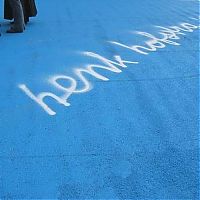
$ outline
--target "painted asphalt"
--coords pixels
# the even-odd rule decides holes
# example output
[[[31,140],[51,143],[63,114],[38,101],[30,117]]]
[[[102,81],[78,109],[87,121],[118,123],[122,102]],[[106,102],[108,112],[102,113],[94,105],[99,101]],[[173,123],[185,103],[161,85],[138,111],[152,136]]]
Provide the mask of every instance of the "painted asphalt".
[[[0,199],[164,199],[198,199],[199,181],[199,163],[198,159],[199,151],[198,133],[199,83],[199,26],[198,22],[199,10],[199,1],[195,0],[140,0],[81,0],[77,1],[55,0],[37,1],[38,13],[37,18],[32,18],[23,34],[8,35],[4,32],[9,28],[8,21],[1,19],[0,82],[1,89],[0,98]],[[48,91],[42,95],[52,95],[39,101],[38,95]],[[149,42],[154,41],[154,49],[147,50]],[[169,34],[169,27],[176,32]],[[0,7],[4,6],[1,1]],[[55,96],[60,103],[56,101]]]

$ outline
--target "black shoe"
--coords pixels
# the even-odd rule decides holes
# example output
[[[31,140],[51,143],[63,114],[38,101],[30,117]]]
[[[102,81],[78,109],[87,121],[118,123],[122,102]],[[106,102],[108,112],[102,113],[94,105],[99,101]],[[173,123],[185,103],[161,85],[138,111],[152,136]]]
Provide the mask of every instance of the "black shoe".
[[[10,22],[11,25],[15,24],[14,23],[14,21]],[[30,21],[26,21],[24,23],[26,24]]]
[[[14,26],[11,26],[10,30],[11,29],[15,29]],[[26,28],[24,24],[23,29],[24,31]]]
[[[9,23],[12,25],[14,25],[14,21],[13,21]],[[25,24],[27,24],[27,22],[25,22],[24,27],[24,31],[25,29]],[[12,26],[11,27],[12,29]]]
[[[22,33],[24,31],[22,30],[17,30],[13,28],[11,28],[5,32],[8,33]]]

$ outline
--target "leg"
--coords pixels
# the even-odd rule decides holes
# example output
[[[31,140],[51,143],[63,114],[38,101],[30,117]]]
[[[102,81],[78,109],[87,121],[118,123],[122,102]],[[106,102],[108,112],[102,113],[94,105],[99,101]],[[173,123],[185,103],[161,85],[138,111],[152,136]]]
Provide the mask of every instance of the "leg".
[[[9,0],[9,2],[13,12],[14,22],[13,26],[11,28],[8,32],[11,30],[15,30],[17,32],[23,32],[24,28],[24,19],[22,6],[20,0]]]

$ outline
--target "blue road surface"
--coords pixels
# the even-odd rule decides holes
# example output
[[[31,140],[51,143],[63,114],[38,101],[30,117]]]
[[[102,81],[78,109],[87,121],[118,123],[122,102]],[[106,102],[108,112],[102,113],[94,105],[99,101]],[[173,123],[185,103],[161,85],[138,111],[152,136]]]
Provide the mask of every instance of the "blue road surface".
[[[20,34],[5,34],[9,26],[9,21],[4,20],[2,12],[0,31],[2,35],[0,39],[0,144],[0,199],[128,199],[139,200],[143,199],[154,200],[162,199],[185,200],[199,200],[199,128],[198,124],[199,112],[199,0],[69,0],[36,0],[38,11],[38,15],[28,24],[24,33]],[[3,1],[0,1],[0,7],[3,11]]]

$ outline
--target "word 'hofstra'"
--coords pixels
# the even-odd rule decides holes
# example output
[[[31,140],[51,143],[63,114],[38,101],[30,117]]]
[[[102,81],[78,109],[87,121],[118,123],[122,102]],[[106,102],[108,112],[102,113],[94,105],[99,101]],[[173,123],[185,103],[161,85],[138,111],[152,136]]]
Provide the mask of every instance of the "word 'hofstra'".
[[[75,68],[74,71],[75,76],[82,82],[81,85],[83,85],[82,87],[78,86],[76,78],[62,74],[60,75],[55,75],[49,78],[49,83],[55,87],[61,92],[62,91],[64,95],[59,96],[51,92],[42,92],[36,95],[24,84],[19,84],[18,87],[29,97],[43,109],[47,114],[52,115],[56,115],[56,113],[44,100],[48,97],[54,99],[58,103],[64,106],[70,106],[68,100],[71,95],[76,94],[84,93],[90,91],[92,88],[92,83],[86,78],[85,74],[89,74],[97,79],[104,81],[109,81],[109,78],[101,74],[96,72],[95,69],[100,69],[107,70],[114,73],[122,73],[123,69],[128,67],[130,65],[138,65],[140,61],[133,61],[127,60],[123,58],[119,55],[114,55],[112,60],[111,60],[93,52],[82,52],[82,55],[95,58],[102,63],[102,65],[96,64],[90,64],[83,68]],[[149,39],[145,42],[146,46],[136,45],[129,45],[125,44],[115,41],[108,41],[112,44],[129,50],[142,55],[147,55],[151,52],[155,52],[159,49],[164,48],[168,45],[180,46],[180,43],[177,42],[180,38],[181,35],[186,35],[186,33],[193,32],[194,30],[199,28],[199,25],[188,23],[181,23],[177,26],[172,26],[168,27],[156,26],[159,30],[158,32],[160,36],[159,38],[149,33],[145,32],[133,32],[146,37]],[[61,80],[66,82],[69,86],[67,87],[60,84]],[[190,17],[190,19],[198,21],[199,19]]]

